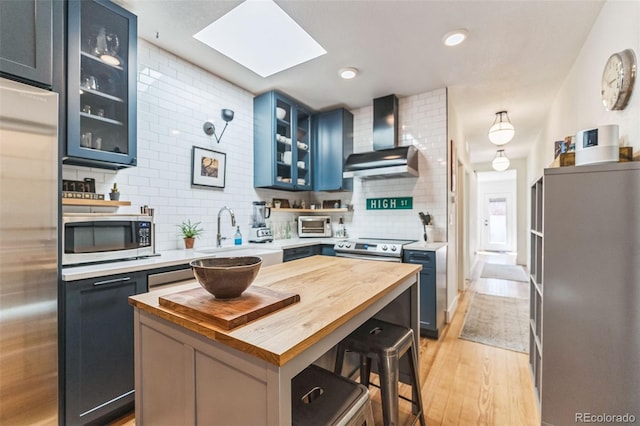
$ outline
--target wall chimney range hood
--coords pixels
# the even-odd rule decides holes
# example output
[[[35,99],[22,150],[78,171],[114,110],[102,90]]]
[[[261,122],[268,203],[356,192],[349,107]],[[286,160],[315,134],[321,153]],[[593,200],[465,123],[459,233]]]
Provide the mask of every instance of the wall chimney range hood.
[[[413,146],[398,146],[398,99],[394,94],[374,99],[373,104],[373,151],[352,154],[347,158],[343,178],[357,177],[363,179],[382,179],[392,177],[418,177],[418,150]]]

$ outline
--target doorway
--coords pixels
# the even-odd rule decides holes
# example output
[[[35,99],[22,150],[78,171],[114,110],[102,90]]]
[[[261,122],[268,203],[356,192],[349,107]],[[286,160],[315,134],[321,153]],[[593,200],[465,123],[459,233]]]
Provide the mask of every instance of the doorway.
[[[514,252],[517,245],[516,186],[516,173],[514,169],[504,172],[478,172],[478,199],[479,203],[478,228],[480,232],[480,250],[491,252]]]

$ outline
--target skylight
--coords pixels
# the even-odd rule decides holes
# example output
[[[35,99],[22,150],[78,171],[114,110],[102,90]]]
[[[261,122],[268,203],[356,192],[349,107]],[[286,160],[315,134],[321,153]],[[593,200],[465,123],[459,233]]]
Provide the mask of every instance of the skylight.
[[[267,77],[325,54],[325,50],[289,16],[271,0],[247,0],[197,33],[193,37],[202,42],[249,69],[262,77]]]

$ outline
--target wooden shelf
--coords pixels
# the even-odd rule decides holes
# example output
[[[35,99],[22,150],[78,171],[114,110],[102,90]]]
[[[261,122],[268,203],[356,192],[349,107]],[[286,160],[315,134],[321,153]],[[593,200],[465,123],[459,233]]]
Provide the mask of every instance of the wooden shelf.
[[[122,201],[102,200],[88,199],[84,199],[62,198],[62,205],[73,206],[88,206],[109,207],[131,206],[131,201]]]
[[[347,208],[341,208],[319,209],[312,209],[304,208],[306,209],[298,208],[272,208],[272,211],[279,212],[290,212],[313,213],[330,213],[347,212],[351,211]]]

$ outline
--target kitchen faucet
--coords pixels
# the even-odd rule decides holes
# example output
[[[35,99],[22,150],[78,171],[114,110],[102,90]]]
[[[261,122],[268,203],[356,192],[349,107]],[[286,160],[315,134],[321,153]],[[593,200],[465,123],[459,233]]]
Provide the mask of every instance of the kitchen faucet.
[[[220,230],[221,216],[222,212],[225,210],[229,212],[231,217],[231,223],[234,228],[236,225],[235,215],[233,211],[226,206],[223,206],[219,211],[217,217],[217,226],[216,247],[221,247],[221,243],[223,239],[227,239],[222,237]]]

